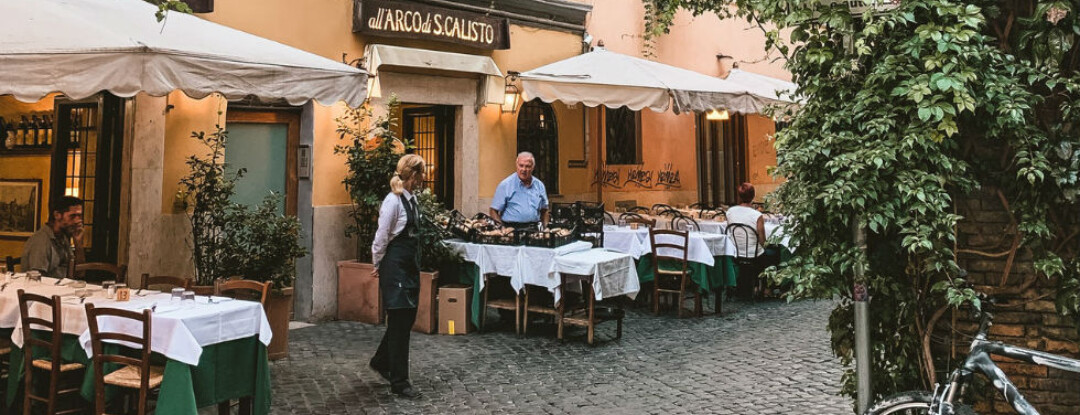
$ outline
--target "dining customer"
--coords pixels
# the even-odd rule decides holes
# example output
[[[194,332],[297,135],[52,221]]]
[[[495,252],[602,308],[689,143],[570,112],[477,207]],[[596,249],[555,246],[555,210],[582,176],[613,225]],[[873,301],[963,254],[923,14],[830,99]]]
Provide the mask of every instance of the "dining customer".
[[[776,247],[766,246],[765,216],[752,205],[755,195],[755,190],[752,184],[747,181],[737,187],[737,192],[739,204],[728,208],[726,215],[728,224],[736,223],[746,225],[756,229],[755,233],[749,234],[745,246],[737,246],[739,256],[756,258],[756,269],[761,270],[774,265],[779,265],[780,259],[780,250]]]
[[[411,329],[416,319],[419,296],[420,238],[420,213],[415,193],[422,185],[425,178],[425,161],[419,155],[408,154],[401,157],[397,165],[396,172],[390,181],[391,190],[382,203],[378,220],[378,227],[372,247],[373,275],[378,278],[380,291],[387,314],[386,330],[375,354],[368,365],[389,382],[393,393],[408,398],[415,398],[421,395],[409,382],[409,346]]]
[[[548,199],[545,186],[539,179],[534,177],[535,158],[531,152],[522,152],[517,155],[516,162],[516,171],[498,184],[490,208],[490,216],[505,225],[519,229],[537,229],[537,225],[541,223],[546,226],[548,222]]]
[[[58,279],[71,276],[75,262],[84,262],[82,246],[83,228],[83,203],[81,199],[69,196],[63,196],[50,203],[50,216],[48,221],[28,239],[24,246],[21,262],[23,270],[38,270],[42,275]]]

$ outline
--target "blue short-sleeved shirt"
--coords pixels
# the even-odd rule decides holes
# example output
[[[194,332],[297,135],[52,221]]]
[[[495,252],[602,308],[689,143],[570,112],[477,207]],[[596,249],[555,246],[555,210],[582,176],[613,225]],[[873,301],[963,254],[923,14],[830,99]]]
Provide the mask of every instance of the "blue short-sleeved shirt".
[[[548,198],[544,184],[537,178],[533,176],[531,186],[525,187],[515,172],[500,182],[496,189],[491,208],[499,212],[502,220],[509,222],[540,222],[540,209],[548,209]]]

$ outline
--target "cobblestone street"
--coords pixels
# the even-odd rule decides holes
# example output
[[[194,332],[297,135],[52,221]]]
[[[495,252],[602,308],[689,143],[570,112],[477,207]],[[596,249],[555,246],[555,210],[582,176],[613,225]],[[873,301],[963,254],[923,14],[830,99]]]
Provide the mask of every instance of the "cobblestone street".
[[[494,332],[456,336],[414,334],[412,344],[412,382],[425,395],[416,401],[398,398],[390,393],[388,384],[366,366],[384,327],[350,322],[331,322],[291,331],[291,357],[272,364],[274,414],[459,413],[580,413],[645,414],[649,413],[728,414],[849,414],[851,403],[837,394],[841,367],[829,350],[826,324],[831,302],[805,301],[790,304],[774,301],[753,304],[729,302],[724,317],[676,318],[672,312],[655,317],[638,308],[628,313],[623,339],[587,347],[582,329],[571,329],[566,343],[556,341],[551,327],[540,325],[526,338],[514,336],[512,328],[503,327]],[[615,337],[614,322],[597,329],[601,342]]]

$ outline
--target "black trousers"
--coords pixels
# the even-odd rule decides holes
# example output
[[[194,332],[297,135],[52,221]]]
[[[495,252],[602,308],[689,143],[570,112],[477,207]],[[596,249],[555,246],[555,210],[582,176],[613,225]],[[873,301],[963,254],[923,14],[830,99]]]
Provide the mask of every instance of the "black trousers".
[[[381,371],[389,371],[392,388],[399,389],[409,384],[409,347],[411,330],[417,315],[417,308],[403,308],[399,309],[387,309],[386,331],[374,356],[371,360],[372,366]]]

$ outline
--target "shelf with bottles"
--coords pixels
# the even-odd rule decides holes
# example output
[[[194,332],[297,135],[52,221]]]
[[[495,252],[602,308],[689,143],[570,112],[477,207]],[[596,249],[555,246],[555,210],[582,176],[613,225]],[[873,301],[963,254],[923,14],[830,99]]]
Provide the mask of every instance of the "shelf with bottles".
[[[7,118],[0,116],[0,153],[26,153],[47,152],[51,151],[55,139],[54,122],[54,117],[52,113],[29,113],[11,116]]]

